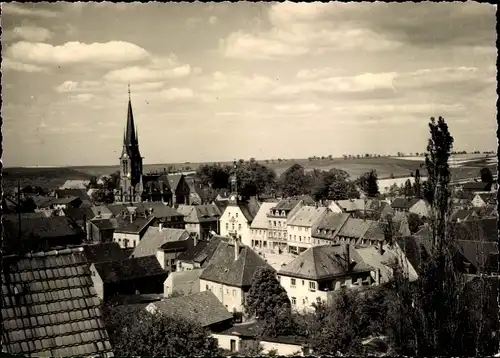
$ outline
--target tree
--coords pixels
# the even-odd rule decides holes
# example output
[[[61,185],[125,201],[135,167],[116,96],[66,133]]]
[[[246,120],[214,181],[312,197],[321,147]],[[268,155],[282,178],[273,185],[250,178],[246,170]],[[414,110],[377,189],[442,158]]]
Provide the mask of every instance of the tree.
[[[315,200],[323,200],[327,199],[334,200],[343,200],[348,198],[348,192],[352,190],[352,184],[346,181],[349,177],[349,174],[343,170],[335,168],[333,168],[327,172],[325,171],[313,171],[312,176],[312,194]]]
[[[487,167],[480,169],[481,182],[489,184],[488,185],[486,188],[487,191],[490,191],[494,181],[492,171]]]
[[[238,182],[238,190],[240,195],[245,199],[264,193],[270,193],[276,187],[276,175],[275,171],[257,162],[250,162],[248,163],[243,163],[238,165],[236,169],[236,174]]]
[[[229,189],[229,180],[231,169],[231,167],[227,165],[221,165],[220,162],[212,165],[206,164],[199,166],[196,171],[196,175],[198,179],[202,185],[209,186],[214,189]]]
[[[404,195],[404,196],[408,198],[413,196],[413,194],[414,194],[412,185],[410,179],[407,179],[407,180],[405,183],[403,191]]]
[[[366,193],[368,197],[375,197],[379,192],[378,183],[378,179],[376,170],[371,170],[371,171],[364,173],[358,180],[361,189]]]
[[[277,279],[274,271],[268,268],[260,268],[255,271],[248,294],[246,302],[246,310],[250,316],[254,316],[260,319],[266,320],[275,315],[275,313],[282,309],[289,312],[291,309],[291,304],[286,292]]]
[[[393,183],[388,189],[386,193],[389,197],[396,197],[400,195],[401,190],[399,186],[395,183]]]
[[[94,203],[99,204],[109,204],[113,203],[115,199],[113,191],[105,189],[98,189],[92,193],[91,198]]]
[[[279,186],[284,196],[288,197],[293,196],[302,195],[308,193],[310,189],[311,182],[309,177],[306,173],[304,167],[298,164],[294,164],[284,172],[282,174],[279,179]]]
[[[420,173],[419,169],[416,169],[415,174],[415,180],[413,189],[414,193],[414,196],[417,198],[422,198],[421,186],[420,177]]]
[[[103,178],[104,183],[103,188],[109,190],[114,190],[119,188],[120,184],[120,173],[121,172],[117,171],[109,175],[108,177]]]
[[[30,213],[34,212],[37,207],[35,202],[33,198],[29,197],[25,197],[27,198],[21,200],[20,205],[18,209],[22,213]]]
[[[97,183],[97,178],[94,176],[92,176],[89,182],[88,188],[90,189],[94,189],[99,187]]]
[[[111,308],[112,312],[105,313],[105,320],[111,343],[114,349],[114,354],[118,356],[193,356],[201,355],[206,356],[215,356],[219,353],[216,340],[209,335],[208,331],[196,324],[182,319],[165,316],[161,314],[152,314],[144,310],[138,310],[132,313],[128,312],[121,313],[118,308]]]
[[[413,213],[409,213],[408,218],[408,224],[411,235],[412,234],[416,233],[419,230],[420,226],[424,224],[424,222],[417,214]]]

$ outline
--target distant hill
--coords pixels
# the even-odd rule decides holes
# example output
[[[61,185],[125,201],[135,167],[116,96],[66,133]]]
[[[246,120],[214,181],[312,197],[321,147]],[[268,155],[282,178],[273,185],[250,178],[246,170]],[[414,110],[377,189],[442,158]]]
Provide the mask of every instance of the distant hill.
[[[62,185],[66,180],[73,179],[78,180],[76,179],[87,180],[93,176],[82,171],[69,167],[41,168],[35,168],[12,167],[10,168],[4,168],[2,172],[3,185],[6,190],[17,186],[18,181],[20,181],[21,188],[28,185],[35,186],[39,186],[47,188],[56,188]]]

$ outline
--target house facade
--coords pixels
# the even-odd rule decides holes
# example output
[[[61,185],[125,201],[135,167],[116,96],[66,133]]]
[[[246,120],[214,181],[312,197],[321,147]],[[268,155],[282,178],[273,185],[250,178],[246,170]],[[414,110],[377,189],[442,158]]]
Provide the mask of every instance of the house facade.
[[[204,205],[179,205],[176,210],[184,215],[185,229],[189,232],[193,234],[201,240],[206,240],[210,237],[210,233],[213,232],[219,233],[219,218],[221,217],[221,213],[217,206],[213,204],[208,204]]]
[[[269,244],[268,247],[275,251],[283,251],[287,250],[288,244],[288,220],[296,214],[304,205],[304,201],[296,199],[284,199],[279,202],[273,207],[269,211],[267,215],[268,223],[268,240]]]
[[[269,224],[268,215],[270,211],[276,204],[271,202],[265,202],[261,204],[261,205],[250,227],[251,235],[251,247],[259,250],[264,249],[271,249],[273,245],[269,245],[268,237],[269,231]]]
[[[290,253],[300,254],[313,245],[313,241],[312,234],[316,227],[321,221],[327,213],[328,209],[324,207],[307,206],[303,206],[287,220],[287,231],[286,235],[287,239],[288,249]]]
[[[155,218],[144,218],[141,217],[137,218],[132,218],[127,223],[127,220],[119,222],[118,226],[115,230],[113,234],[113,242],[117,242],[121,248],[135,248],[139,243],[146,231],[149,226],[153,224]]]

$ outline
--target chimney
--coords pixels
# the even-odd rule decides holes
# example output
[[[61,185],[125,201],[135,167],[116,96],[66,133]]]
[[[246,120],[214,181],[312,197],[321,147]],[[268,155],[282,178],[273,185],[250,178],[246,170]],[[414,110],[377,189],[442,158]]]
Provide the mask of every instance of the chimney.
[[[196,233],[194,236],[193,234],[193,246],[196,247],[198,243],[197,237]]]
[[[130,223],[133,223],[133,213],[130,213]]]
[[[161,223],[159,223],[159,230],[161,233],[163,226],[163,224]]]
[[[379,244],[379,254],[382,255],[384,254],[383,243],[383,241],[380,241]]]
[[[380,269],[376,269],[375,276],[376,285],[380,285],[381,277],[380,278],[381,274],[381,270]]]
[[[238,258],[239,254],[239,249],[240,247],[238,238],[235,238],[234,240],[235,246],[234,244],[235,248],[235,262]]]

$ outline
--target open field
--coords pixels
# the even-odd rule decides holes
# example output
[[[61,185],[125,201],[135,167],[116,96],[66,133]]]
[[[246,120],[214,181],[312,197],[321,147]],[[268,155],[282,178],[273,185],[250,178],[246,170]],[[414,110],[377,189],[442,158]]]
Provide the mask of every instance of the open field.
[[[276,160],[270,161],[262,160],[258,161],[275,170],[278,176],[295,163],[302,165],[307,170],[317,169],[322,170],[329,170],[333,168],[344,169],[353,179],[374,168],[377,172],[379,179],[388,179],[392,176],[405,179],[419,168],[422,176],[426,175],[424,168],[424,158],[419,156],[420,160],[392,157],[345,159],[340,158],[326,159],[321,159],[310,161],[306,159],[289,159],[280,161]],[[116,166],[91,166],[69,167],[38,167],[22,168],[18,167],[4,168],[3,173],[3,187],[8,189],[16,186],[19,179],[22,187],[28,185],[50,188],[56,188],[69,179],[89,179],[93,176],[108,175],[120,169]],[[453,180],[477,177],[481,168],[487,166],[496,174],[497,169],[496,158],[487,158],[483,155],[471,158],[452,167]],[[152,171],[161,171],[165,168],[172,166],[178,170],[188,166],[195,171],[200,165],[213,163],[214,162],[201,163],[144,164],[144,173]],[[221,162],[221,164],[232,165],[232,162]],[[384,181],[383,187],[387,186]]]

